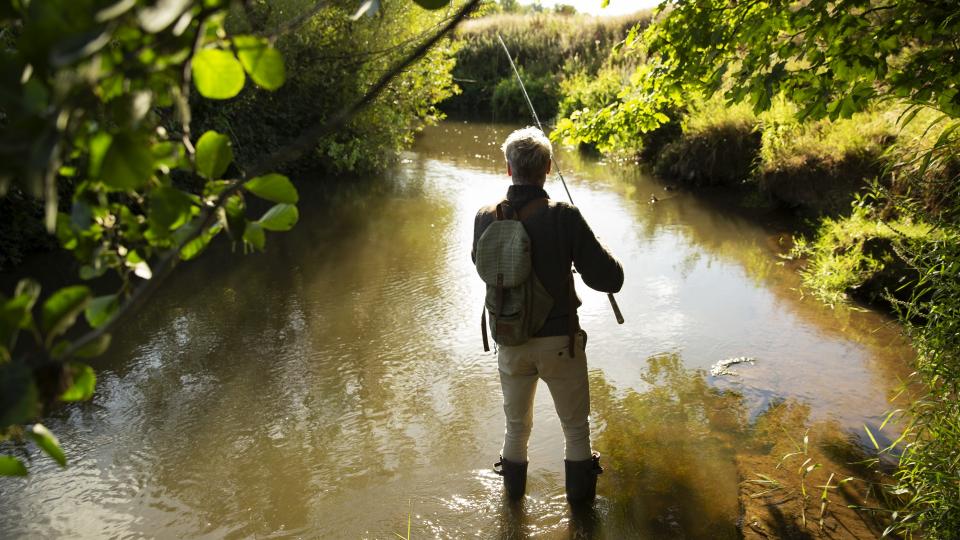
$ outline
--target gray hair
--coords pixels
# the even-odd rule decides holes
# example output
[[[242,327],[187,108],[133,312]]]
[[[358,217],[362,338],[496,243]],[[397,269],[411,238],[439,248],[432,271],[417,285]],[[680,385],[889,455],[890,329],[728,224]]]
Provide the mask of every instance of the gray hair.
[[[513,131],[507,138],[502,146],[505,158],[512,170],[515,180],[522,183],[539,182],[545,173],[552,157],[552,145],[548,138],[540,129],[531,126]]]

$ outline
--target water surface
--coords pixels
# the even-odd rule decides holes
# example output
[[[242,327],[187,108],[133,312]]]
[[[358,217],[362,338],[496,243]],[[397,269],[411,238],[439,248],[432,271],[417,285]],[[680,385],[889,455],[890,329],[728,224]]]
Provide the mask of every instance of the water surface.
[[[572,194],[597,234],[623,262],[627,280],[618,298],[627,323],[618,327],[604,295],[577,285],[584,302],[580,320],[588,332],[594,439],[607,467],[593,511],[571,515],[563,496],[562,434],[545,387],[537,394],[527,501],[519,510],[502,504],[499,478],[492,473],[503,430],[495,355],[483,353],[478,329],[483,288],[468,257],[476,208],[502,197],[510,181],[502,169],[499,145],[511,126],[446,123],[428,130],[389,176],[352,190],[331,210],[311,209],[311,190],[305,188],[301,222],[291,233],[269,236],[267,253],[243,257],[221,244],[185,267],[116,335],[109,355],[96,361],[99,391],[93,402],[63,408],[48,422],[64,443],[72,465],[64,471],[37,455],[29,479],[0,479],[0,536],[8,538],[157,536],[199,538],[289,537],[387,538],[406,533],[408,516],[416,538],[563,536],[734,538],[739,515],[737,459],[759,420],[785,404],[803,411],[802,422],[829,422],[856,439],[864,424],[877,426],[912,355],[890,320],[872,313],[824,307],[801,293],[795,272],[781,264],[779,235],[684,192],[668,192],[636,168],[560,154]],[[736,376],[711,377],[710,365],[733,356],[756,357],[756,364],[735,366]],[[553,181],[545,187],[554,198],[564,198],[563,189]]]

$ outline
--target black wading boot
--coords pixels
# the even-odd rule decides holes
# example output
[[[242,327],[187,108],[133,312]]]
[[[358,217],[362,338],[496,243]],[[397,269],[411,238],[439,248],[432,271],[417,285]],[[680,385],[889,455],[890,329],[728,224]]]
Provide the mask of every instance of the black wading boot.
[[[589,503],[595,498],[597,478],[603,471],[599,463],[600,457],[599,452],[593,452],[592,458],[586,460],[576,461],[565,460],[565,475],[567,499],[571,503]]]
[[[505,491],[509,499],[516,501],[522,499],[525,493],[527,468],[528,468],[528,462],[517,462],[508,460],[501,457],[499,462],[494,465],[494,472],[503,477]]]

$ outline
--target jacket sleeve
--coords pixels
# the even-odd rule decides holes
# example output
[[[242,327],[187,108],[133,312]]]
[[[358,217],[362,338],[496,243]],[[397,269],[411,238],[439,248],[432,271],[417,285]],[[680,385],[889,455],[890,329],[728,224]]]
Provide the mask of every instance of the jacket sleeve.
[[[624,279],[624,273],[621,264],[597,238],[576,207],[570,207],[571,246],[573,263],[586,285],[596,290],[609,293],[616,293],[621,289]]]

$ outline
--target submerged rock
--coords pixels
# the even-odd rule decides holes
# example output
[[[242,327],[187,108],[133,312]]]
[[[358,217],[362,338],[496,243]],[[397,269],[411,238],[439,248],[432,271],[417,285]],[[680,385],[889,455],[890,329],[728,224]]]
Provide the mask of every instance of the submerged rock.
[[[737,373],[728,368],[734,365],[744,363],[754,364],[757,359],[750,357],[743,356],[739,357],[734,357],[722,360],[713,365],[710,372],[712,376],[735,375]]]

